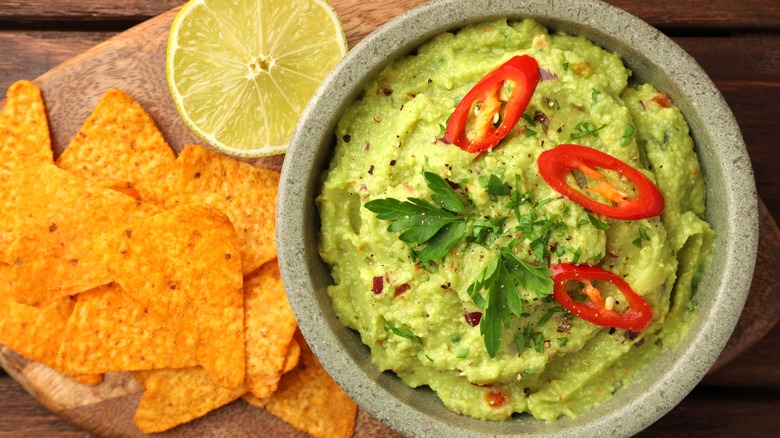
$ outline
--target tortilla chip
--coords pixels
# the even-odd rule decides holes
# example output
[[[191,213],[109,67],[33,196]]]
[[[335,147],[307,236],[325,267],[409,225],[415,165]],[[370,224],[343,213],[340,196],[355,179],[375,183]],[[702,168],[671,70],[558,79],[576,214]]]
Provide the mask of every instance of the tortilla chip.
[[[95,250],[104,255],[104,263],[110,272],[110,277],[129,295],[156,316],[198,336],[197,362],[213,377],[215,383],[228,388],[236,388],[244,382],[245,374],[243,279],[236,235],[232,225],[224,214],[211,206],[194,204],[181,206],[108,233],[96,242]]]
[[[296,339],[301,347],[300,361],[297,367],[282,376],[277,391],[264,400],[248,395],[244,396],[245,400],[254,405],[265,408],[271,413],[300,430],[310,434],[315,437],[351,437],[354,431],[356,418],[357,406],[326,373],[300,334],[296,331]]]
[[[197,348],[197,334],[179,330],[169,323],[160,319],[131,298],[117,285],[113,283],[78,295],[76,304],[66,327],[57,358],[59,368],[70,374],[92,374],[119,371],[171,368],[185,368],[197,366],[195,355]]]
[[[63,297],[43,307],[34,307],[17,303],[8,298],[0,299],[0,343],[27,358],[56,369],[56,358],[66,324],[74,308],[75,301],[69,297]]]
[[[274,170],[262,168],[221,155],[200,146],[185,146],[177,158],[177,178],[170,183],[176,185],[173,190],[175,194],[172,199],[173,204],[204,203],[214,206],[226,214],[234,225],[241,245],[242,271],[245,275],[252,273],[265,263],[276,257],[275,230],[276,200],[280,173]]]
[[[115,88],[105,93],[79,131],[56,162],[59,167],[78,177],[89,180],[127,180],[140,194],[142,200],[160,206],[164,205],[158,185],[174,167],[175,155],[156,126],[150,115],[126,93]]]
[[[148,216],[156,211],[156,207],[141,203],[125,195],[79,179],[49,163],[44,163],[36,167],[28,167],[17,170],[8,184],[0,187],[0,210],[5,211],[12,226],[11,242],[0,251],[0,292],[23,304],[38,305],[50,302],[62,297],[91,289],[110,282],[107,271],[101,260],[101,256],[93,251],[92,242],[98,235]],[[6,196],[9,192],[15,196]]]
[[[136,377],[146,389],[142,397],[135,415],[135,425],[144,433],[154,433],[168,430],[178,425],[188,422],[237,399],[247,391],[243,385],[233,389],[224,388],[214,384],[207,373],[200,367],[177,370],[158,370],[140,374]]]
[[[73,379],[82,384],[87,385],[93,386],[102,383],[104,378],[103,374],[99,374],[95,375],[86,375],[73,377]]]
[[[0,198],[4,204],[18,196],[8,185],[14,171],[22,167],[37,165],[41,163],[52,163],[52,150],[46,113],[40,90],[30,81],[20,81],[13,84],[7,91],[7,99],[3,110],[0,114]],[[3,207],[0,211],[0,245],[8,244],[13,239],[12,232],[14,226],[12,212]]]
[[[288,347],[287,352],[284,363],[282,373],[286,373],[290,371],[296,367],[299,361],[301,352],[301,348],[299,343],[294,339],[292,339],[290,344]]]
[[[28,165],[49,162],[53,161],[49,128],[45,108],[40,91],[36,85],[29,81],[19,81],[11,85],[7,91],[7,98],[4,109],[0,115],[0,169],[6,170]]]
[[[285,367],[285,359],[297,325],[282,284],[278,264],[275,259],[263,265],[256,273],[245,278],[244,287],[245,301],[246,350],[247,370],[246,381],[248,390],[258,397],[263,398],[268,397],[276,388]]]
[[[102,180],[97,182],[100,186],[109,189],[122,193],[138,201],[142,200],[140,192],[133,186],[131,182],[118,180]]]

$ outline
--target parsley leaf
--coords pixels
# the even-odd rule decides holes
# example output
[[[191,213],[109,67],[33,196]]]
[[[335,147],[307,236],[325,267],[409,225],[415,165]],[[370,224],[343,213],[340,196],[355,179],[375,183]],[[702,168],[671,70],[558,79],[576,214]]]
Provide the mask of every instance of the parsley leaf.
[[[526,263],[519,259],[507,248],[502,248],[496,258],[489,263],[468,288],[468,293],[477,306],[486,309],[480,322],[480,332],[483,336],[486,349],[490,357],[495,357],[500,348],[503,329],[510,327],[512,314],[520,317],[522,313],[522,303],[517,287],[532,291],[541,296],[546,296],[552,293],[553,283],[551,277],[552,273],[546,266],[536,267]],[[482,289],[488,293],[486,298],[481,295]]]
[[[460,214],[465,214],[466,210],[463,204],[456,194],[451,186],[442,178],[438,175],[434,173],[425,171],[423,175],[427,185],[435,193],[430,196],[440,207],[450,212]]]

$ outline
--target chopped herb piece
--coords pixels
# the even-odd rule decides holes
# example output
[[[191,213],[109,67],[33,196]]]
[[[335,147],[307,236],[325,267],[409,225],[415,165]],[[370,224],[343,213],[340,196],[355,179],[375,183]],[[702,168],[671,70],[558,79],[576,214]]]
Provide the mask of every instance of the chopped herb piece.
[[[635,129],[632,125],[628,124],[625,129],[624,133],[621,139],[621,146],[626,146],[630,144]]]
[[[555,306],[550,308],[549,308],[545,314],[541,317],[537,324],[540,327],[550,320],[550,319],[555,313],[562,312],[564,311],[563,307],[559,306]]]
[[[594,103],[595,104],[598,100],[601,93],[601,92],[595,89],[592,89],[591,98],[592,96],[592,103]]]
[[[606,230],[610,227],[607,223],[600,220],[591,214],[589,212],[587,215],[589,221],[596,229],[601,230]]]
[[[384,328],[385,332],[389,338],[391,334],[396,335],[409,340],[419,343],[421,343],[420,338],[414,334],[411,330],[403,327],[396,327],[390,323],[387,323]]]
[[[505,196],[510,194],[511,188],[508,183],[504,182],[498,177],[494,174],[491,174],[488,181],[487,186],[487,193],[491,196],[491,200],[495,200],[496,196]]]
[[[522,118],[531,126],[535,126],[536,122],[531,114],[527,113],[523,113]]]
[[[558,342],[558,346],[561,348],[565,347],[568,343],[568,338],[566,337],[560,337],[556,338],[557,342]]]
[[[567,71],[569,66],[569,62],[566,62],[562,64],[563,70],[566,71]]]
[[[534,334],[534,347],[536,352],[539,353],[543,353],[545,347],[544,342],[545,344],[544,336],[542,333],[538,332]]]
[[[522,332],[515,333],[515,340],[518,350],[518,354],[522,353],[524,349],[531,346],[531,341],[533,334],[533,329],[531,325],[527,325]]]
[[[463,348],[459,350],[456,357],[460,359],[466,358],[469,352],[469,348]]]
[[[524,132],[526,138],[528,138],[536,135],[537,133],[537,132],[529,127],[525,127]]]
[[[575,131],[570,134],[570,139],[579,139],[586,136],[593,134],[607,126],[605,124],[597,128],[592,123],[588,122],[580,122],[575,125]]]
[[[573,256],[572,264],[577,264],[582,254],[582,250],[581,247],[577,247],[576,250],[573,250],[569,249],[570,252],[572,252],[574,257]]]

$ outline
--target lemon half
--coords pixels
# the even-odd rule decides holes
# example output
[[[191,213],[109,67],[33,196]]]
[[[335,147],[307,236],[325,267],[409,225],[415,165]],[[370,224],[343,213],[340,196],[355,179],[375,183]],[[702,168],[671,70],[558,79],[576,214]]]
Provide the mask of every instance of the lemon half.
[[[166,77],[176,107],[184,121],[197,135],[216,148],[228,154],[246,157],[256,157],[284,153],[303,109],[325,76],[348,51],[343,28],[334,9],[324,0],[191,0],[182,8],[173,21],[167,46]]]

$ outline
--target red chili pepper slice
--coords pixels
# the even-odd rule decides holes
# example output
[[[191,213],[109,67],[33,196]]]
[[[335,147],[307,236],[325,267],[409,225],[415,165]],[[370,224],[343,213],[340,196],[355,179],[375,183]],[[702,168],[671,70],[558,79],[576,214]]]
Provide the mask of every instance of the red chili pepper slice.
[[[657,186],[642,173],[617,158],[592,148],[574,144],[561,144],[554,148],[543,152],[537,160],[537,166],[542,177],[552,188],[590,211],[616,219],[627,220],[643,219],[660,215],[665,207],[664,198]],[[567,183],[565,176],[574,169],[578,169],[590,178],[600,182],[597,186],[586,190],[600,193],[606,198],[618,205],[609,205],[590,198]],[[605,180],[603,175],[595,169],[596,167],[614,170],[634,183],[638,192],[636,198],[632,199]]]
[[[514,57],[486,75],[467,93],[457,106],[450,118],[443,138],[447,143],[454,144],[469,152],[480,153],[492,149],[508,134],[518,121],[527,107],[539,81],[540,75],[538,63],[533,57],[523,55]],[[502,111],[502,103],[499,99],[499,93],[505,81],[511,81],[514,85],[511,94]],[[467,123],[475,105],[477,105],[476,116],[471,130],[475,133],[471,139],[467,135]],[[500,124],[496,127],[496,117],[500,119]]]
[[[599,326],[627,329],[637,332],[644,330],[651,322],[653,315],[652,308],[644,299],[635,293],[628,283],[619,276],[596,266],[586,265],[560,264],[550,267],[553,273],[552,279],[554,283],[553,298],[571,313]],[[629,307],[626,311],[619,312],[610,308],[598,290],[590,282],[594,280],[600,280],[609,282],[618,287]],[[565,289],[565,283],[573,280],[585,283],[585,293],[589,299],[583,302],[576,302]]]

